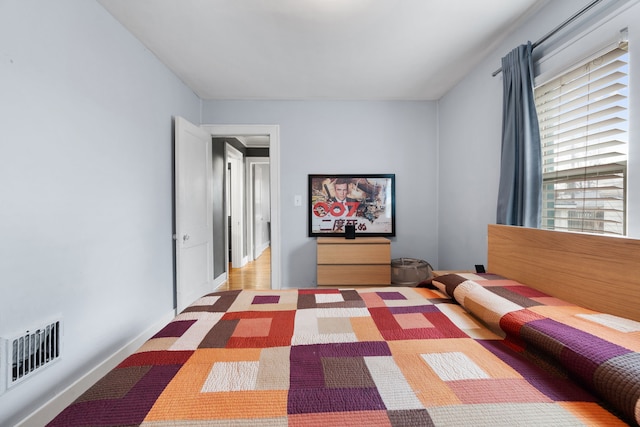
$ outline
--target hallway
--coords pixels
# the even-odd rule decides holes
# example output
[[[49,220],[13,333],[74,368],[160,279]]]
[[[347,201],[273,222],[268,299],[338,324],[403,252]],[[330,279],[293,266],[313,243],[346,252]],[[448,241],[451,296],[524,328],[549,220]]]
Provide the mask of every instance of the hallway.
[[[270,281],[271,271],[271,253],[269,247],[255,260],[249,263],[245,266],[241,268],[231,268],[231,263],[229,263],[229,272],[227,282],[219,288],[220,290],[243,289],[262,289],[266,290],[271,289]]]

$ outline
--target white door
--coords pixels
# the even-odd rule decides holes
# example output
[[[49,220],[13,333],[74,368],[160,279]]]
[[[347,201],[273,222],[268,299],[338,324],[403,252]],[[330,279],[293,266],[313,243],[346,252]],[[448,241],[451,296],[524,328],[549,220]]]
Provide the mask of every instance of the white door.
[[[253,210],[253,250],[254,258],[258,258],[262,253],[270,244],[269,240],[270,204],[269,162],[257,162],[252,164],[252,177]]]
[[[187,306],[206,293],[213,291],[213,261],[212,168],[211,135],[197,126],[180,117],[175,118],[175,181],[176,203],[176,269],[177,283],[176,296],[177,312],[181,311]]]
[[[226,200],[229,200],[231,223],[231,236],[229,236],[231,244],[231,260],[232,268],[242,268],[246,263],[246,259],[244,249],[244,225],[245,221],[244,200],[245,196],[244,187],[244,157],[242,153],[231,146],[227,143],[226,150],[227,158],[228,162],[231,166],[230,175],[230,197]]]
[[[263,229],[263,223],[264,219],[263,217],[262,192],[263,185],[262,178],[262,168],[257,164],[253,164],[253,182],[252,186],[253,202],[253,243],[252,247],[254,252],[253,255],[254,259],[259,257],[261,252]]]

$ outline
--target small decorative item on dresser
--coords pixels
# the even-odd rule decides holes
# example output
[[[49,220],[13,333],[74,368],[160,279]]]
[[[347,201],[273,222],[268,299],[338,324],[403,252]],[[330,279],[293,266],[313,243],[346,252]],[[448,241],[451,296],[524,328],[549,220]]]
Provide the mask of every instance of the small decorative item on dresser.
[[[345,225],[345,238],[348,239],[355,239],[356,235],[355,230],[355,226],[353,225]]]

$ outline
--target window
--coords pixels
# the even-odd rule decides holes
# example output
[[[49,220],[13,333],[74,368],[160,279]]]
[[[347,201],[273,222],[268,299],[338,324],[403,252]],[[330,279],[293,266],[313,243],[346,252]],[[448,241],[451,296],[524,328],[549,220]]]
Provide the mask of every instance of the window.
[[[623,43],[595,59],[535,88],[536,107],[539,121],[542,152],[543,181],[542,208],[542,228],[620,235],[626,235],[626,186],[628,131],[628,55],[627,44]]]

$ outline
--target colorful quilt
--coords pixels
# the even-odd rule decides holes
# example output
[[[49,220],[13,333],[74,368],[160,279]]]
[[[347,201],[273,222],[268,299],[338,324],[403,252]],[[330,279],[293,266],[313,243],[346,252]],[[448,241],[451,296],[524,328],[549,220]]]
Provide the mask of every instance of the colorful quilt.
[[[505,343],[519,352],[533,351],[561,366],[579,383],[603,398],[627,419],[636,424],[640,423],[640,322],[592,311],[549,296],[515,281],[493,275],[453,274],[437,278],[433,284],[455,300],[485,323],[495,332],[505,337]]]
[[[309,289],[266,291],[225,291],[212,293],[195,302],[56,417],[49,426],[373,426],[561,426],[626,425],[607,402],[570,379],[573,373],[561,364],[556,364],[520,343],[517,334],[489,328],[441,291],[421,288],[390,287],[363,289]]]

